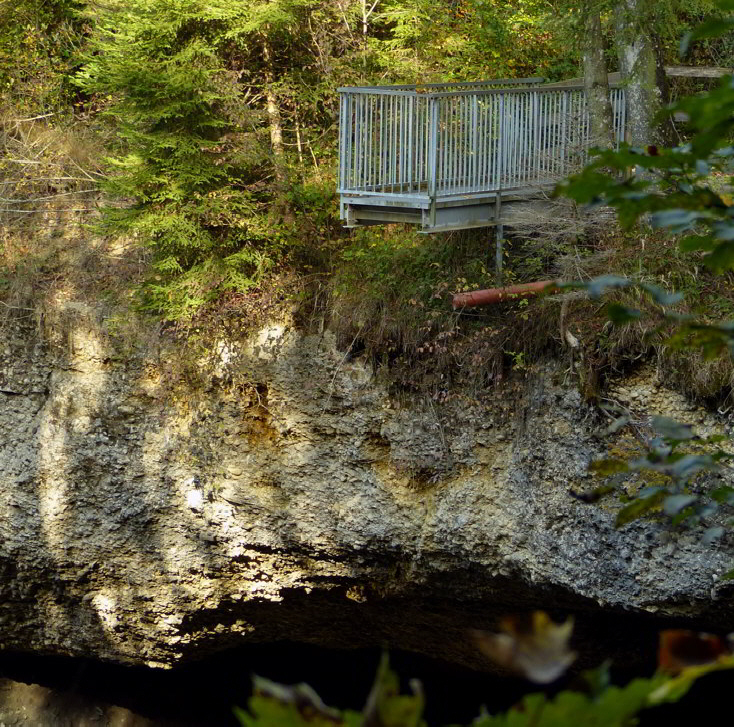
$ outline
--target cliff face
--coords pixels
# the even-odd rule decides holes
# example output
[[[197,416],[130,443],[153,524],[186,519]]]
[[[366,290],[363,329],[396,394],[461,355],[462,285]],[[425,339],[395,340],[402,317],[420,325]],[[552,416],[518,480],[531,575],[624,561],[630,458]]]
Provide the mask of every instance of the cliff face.
[[[245,373],[251,385],[236,393],[223,386],[177,398],[159,382],[160,361],[115,359],[90,310],[77,306],[62,354],[20,327],[7,332],[0,371],[0,633],[1,647],[46,653],[76,654],[128,663],[164,666],[248,641],[289,639],[348,646],[385,643],[467,663],[477,662],[465,628],[488,626],[497,613],[541,607],[583,612],[650,612],[733,626],[717,576],[731,567],[731,548],[702,546],[697,538],[647,521],[615,530],[613,507],[585,506],[569,496],[568,489],[589,487],[586,463],[606,446],[594,436],[600,421],[560,372],[549,367],[475,397],[457,395],[444,405],[425,400],[395,402],[362,361],[347,361],[328,334],[307,337],[282,324],[262,331],[245,347],[220,346],[221,367]],[[618,385],[614,395],[640,413],[667,413],[711,429],[719,424],[660,386],[644,371]]]

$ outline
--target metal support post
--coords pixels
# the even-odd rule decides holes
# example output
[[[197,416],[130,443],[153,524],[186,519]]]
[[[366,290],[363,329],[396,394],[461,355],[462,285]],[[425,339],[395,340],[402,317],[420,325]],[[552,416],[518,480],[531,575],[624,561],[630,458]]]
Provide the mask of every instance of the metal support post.
[[[495,265],[496,283],[499,288],[502,284],[503,278],[503,238],[504,234],[503,225],[501,221],[501,195],[498,190],[496,197],[495,206]]]

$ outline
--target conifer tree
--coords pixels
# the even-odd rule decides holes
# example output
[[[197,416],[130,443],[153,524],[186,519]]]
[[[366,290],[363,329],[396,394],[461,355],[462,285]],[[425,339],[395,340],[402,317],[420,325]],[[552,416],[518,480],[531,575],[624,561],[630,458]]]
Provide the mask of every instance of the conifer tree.
[[[245,288],[255,282],[267,258],[264,230],[258,216],[257,197],[249,188],[258,178],[267,156],[257,132],[245,134],[246,113],[236,75],[226,65],[221,48],[228,46],[231,14],[226,2],[202,2],[198,0],[134,0],[112,6],[99,18],[94,46],[77,81],[87,92],[106,95],[110,102],[105,114],[114,118],[120,142],[118,153],[110,160],[111,170],[107,191],[125,204],[107,209],[105,221],[110,229],[138,234],[153,248],[156,277],[147,290],[146,305],[175,317],[195,308],[224,287]],[[231,142],[232,136],[247,136],[247,154]]]

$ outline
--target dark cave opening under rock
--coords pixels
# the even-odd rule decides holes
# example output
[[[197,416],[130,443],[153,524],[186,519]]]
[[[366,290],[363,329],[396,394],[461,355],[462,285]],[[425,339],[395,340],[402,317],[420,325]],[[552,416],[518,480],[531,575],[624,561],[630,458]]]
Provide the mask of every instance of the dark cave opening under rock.
[[[382,652],[380,648],[337,649],[292,642],[251,644],[219,653],[199,661],[168,670],[123,666],[86,659],[5,652],[0,653],[0,678],[48,687],[60,700],[46,723],[35,719],[7,723],[40,727],[75,727],[81,723],[73,712],[73,704],[115,704],[150,720],[139,723],[167,727],[202,727],[238,725],[231,711],[233,705],[246,706],[252,673],[284,684],[309,683],[328,705],[342,708],[361,709],[365,702]],[[485,704],[491,713],[509,708],[529,692],[541,689],[521,679],[477,671],[409,652],[393,650],[389,657],[405,691],[411,678],[420,679],[426,696],[426,718],[428,725],[470,724]],[[625,643],[627,652],[637,656],[626,663],[618,659],[612,672],[615,683],[623,684],[636,676],[650,675],[655,667],[655,632],[646,618],[637,629],[635,619],[613,621],[602,616],[596,623],[597,628]],[[721,695],[734,684],[734,677],[727,673],[706,678],[682,703],[643,713],[641,725],[682,724],[705,713],[712,695]],[[571,686],[574,678],[573,673],[547,688],[550,693]],[[604,653],[596,652],[581,659],[586,665],[603,661]],[[576,648],[584,650],[577,631]],[[580,633],[591,628],[590,619]]]

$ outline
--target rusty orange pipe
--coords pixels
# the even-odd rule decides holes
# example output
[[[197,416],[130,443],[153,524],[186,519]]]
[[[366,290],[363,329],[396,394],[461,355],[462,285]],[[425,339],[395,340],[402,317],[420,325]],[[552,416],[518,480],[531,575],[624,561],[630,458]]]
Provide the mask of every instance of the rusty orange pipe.
[[[545,280],[499,288],[495,288],[454,294],[453,299],[453,308],[475,307],[484,305],[488,305],[508,300],[532,297],[541,292],[551,293],[560,291],[555,281]]]

